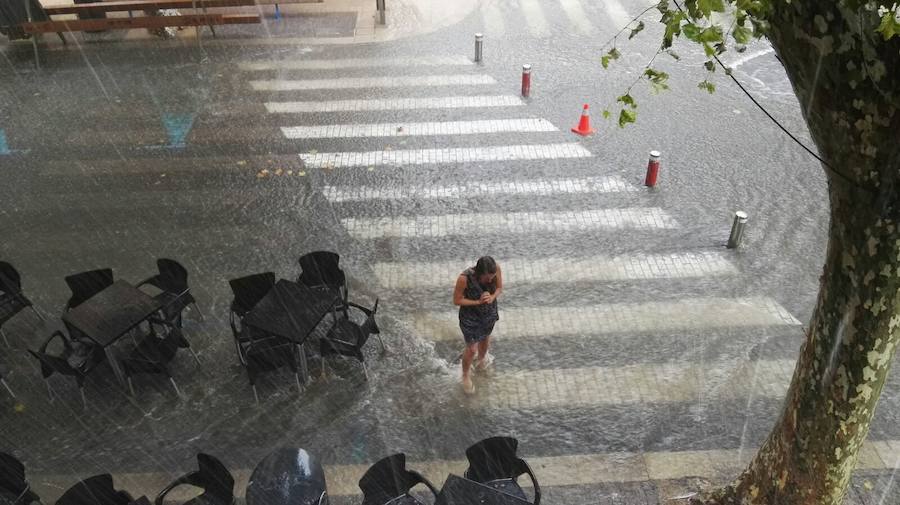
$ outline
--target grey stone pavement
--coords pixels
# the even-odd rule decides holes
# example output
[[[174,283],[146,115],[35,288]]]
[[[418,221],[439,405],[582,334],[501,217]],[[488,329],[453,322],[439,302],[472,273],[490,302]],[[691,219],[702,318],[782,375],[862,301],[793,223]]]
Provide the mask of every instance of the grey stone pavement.
[[[367,32],[364,10],[326,1],[315,13],[299,9],[257,28],[223,27],[216,39],[99,41],[42,49],[43,70],[33,71],[29,44],[1,45],[0,126],[0,258],[18,266],[27,292],[50,324],[25,313],[4,326],[13,348],[0,348],[0,367],[18,398],[0,395],[0,449],[21,456],[35,486],[48,503],[79,478],[110,471],[123,488],[152,496],[175,476],[191,468],[197,451],[214,453],[236,474],[240,496],[255,463],[279,445],[302,446],[323,458],[335,503],[358,503],[356,482],[369,464],[391,453],[406,451],[411,464],[436,482],[464,468],[464,448],[487,435],[510,434],[537,471],[548,504],[664,503],[736,476],[777,417],[816,292],[827,222],[824,178],[819,167],[785,137],[720,74],[714,96],[695,88],[705,75],[694,47],[678,47],[682,61],[658,60],[672,76],[671,90],[656,96],[638,83],[639,123],[622,131],[599,116],[639,75],[660,36],[651,14],[645,35],[620,45],[625,56],[605,72],[598,65],[601,47],[631,15],[647,7],[634,1],[486,0],[442,18],[436,3],[399,13],[393,32]],[[68,296],[64,275],[109,266],[118,278],[136,282],[152,274],[157,256],[182,260],[205,320],[188,312],[185,332],[201,359],[199,368],[187,355],[177,357],[172,371],[186,397],[178,400],[163,379],[140,378],[135,399],[125,394],[105,367],[86,386],[90,408],[83,412],[73,383],[51,379],[60,398],[51,403],[28,352],[48,336]],[[300,273],[295,258],[317,248],[339,251],[356,302],[380,301],[380,321],[388,350],[366,349],[372,377],[367,383],[357,363],[333,362],[327,380],[318,379],[319,359],[312,356],[312,383],[299,395],[288,373],[274,373],[261,381],[259,407],[238,364],[228,326],[229,278],[269,270],[289,279]],[[494,255],[507,273],[491,373],[477,377],[477,394],[469,398],[458,388],[460,343],[450,302],[453,277],[482,254]],[[847,504],[881,504],[900,502],[895,473],[900,461],[900,381],[894,373],[886,387]],[[808,142],[790,86],[769,49],[762,42],[729,60],[741,79],[772,113]],[[725,250],[732,212],[741,209],[752,216],[743,248]],[[641,185],[650,149],[664,153],[660,186],[650,191]],[[570,134],[584,103],[591,103],[596,134],[585,139]],[[522,63],[534,63],[532,98],[517,98]],[[474,32],[485,32],[485,62],[471,63]],[[183,138],[165,128],[189,125]]]

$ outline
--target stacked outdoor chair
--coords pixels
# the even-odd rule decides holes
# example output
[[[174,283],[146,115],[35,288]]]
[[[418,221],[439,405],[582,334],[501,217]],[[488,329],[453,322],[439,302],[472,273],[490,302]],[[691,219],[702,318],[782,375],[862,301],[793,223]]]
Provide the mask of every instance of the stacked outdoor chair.
[[[102,347],[85,338],[78,338],[79,332],[74,330],[67,324],[69,334],[57,329],[40,347],[38,351],[29,350],[30,354],[36,358],[40,364],[42,376],[47,386],[49,398],[53,401],[53,390],[48,379],[55,374],[73,377],[76,381],[81,395],[83,406],[87,409],[87,402],[84,390],[84,383],[87,376],[106,360],[106,354]],[[57,339],[63,347],[59,352],[53,353],[48,348]]]
[[[339,265],[340,258],[339,254],[328,251],[314,251],[301,256],[298,261],[302,271],[297,282],[310,287],[316,287],[325,286],[339,289],[341,302],[335,308],[342,311],[346,314],[349,295],[345,275]]]
[[[199,453],[197,457],[198,463],[198,470],[187,474],[175,480],[159,493],[154,501],[154,505],[164,505],[166,497],[176,487],[187,485],[202,489],[203,493],[181,505],[233,505],[235,501],[233,490],[234,486],[234,479],[228,470],[219,460],[208,454]]]
[[[422,484],[437,498],[439,492],[432,484],[419,473],[406,468],[406,455],[401,453],[389,456],[377,462],[370,467],[359,481],[359,486],[363,493],[363,500],[362,505],[385,505],[389,503],[407,505],[421,505],[421,502],[411,495],[410,491],[417,485]]]
[[[67,311],[72,309],[91,298],[113,284],[114,280],[113,271],[108,268],[78,273],[65,277],[65,282],[69,287],[72,294],[66,305],[65,310]]]
[[[527,462],[516,455],[518,442],[515,438],[507,437],[492,437],[483,440],[469,447],[466,451],[469,466],[464,475],[465,478],[488,486],[497,490],[527,501],[526,493],[517,482],[517,477],[527,474],[533,483],[534,495],[533,505],[540,505],[541,492],[536,477]]]
[[[25,469],[23,464],[16,458],[10,454],[0,453],[0,495],[14,505],[28,505],[33,503],[40,504],[40,499],[35,493],[31,491],[30,486],[25,477]]]
[[[157,261],[158,274],[140,282],[137,287],[148,285],[155,287],[161,292],[154,297],[163,303],[163,312],[166,321],[175,323],[178,327],[182,327],[182,314],[187,307],[192,305],[202,320],[203,316],[191,292],[188,283],[188,272],[180,263],[174,260],[160,257]]]
[[[22,291],[21,279],[19,273],[10,263],[4,262],[0,262],[0,336],[2,336],[7,347],[11,347],[6,334],[2,328],[4,324],[26,308],[30,308],[42,321],[44,319],[39,312],[35,309],[31,301],[26,297]]]
[[[333,313],[333,324],[325,336],[320,339],[319,349],[322,360],[322,377],[326,375],[326,357],[333,355],[353,358],[361,362],[366,380],[369,379],[368,369],[365,363],[365,357],[363,353],[363,348],[371,335],[376,335],[384,352],[385,348],[375,317],[378,307],[378,298],[371,309],[352,302],[347,302],[346,307],[357,309],[365,316],[365,320],[360,324],[355,322],[350,318],[348,312],[339,317],[336,308]]]
[[[256,380],[260,374],[288,366],[294,373],[298,390],[303,391],[299,375],[299,365],[295,345],[286,339],[269,334],[242,323],[243,318],[275,286],[275,273],[266,272],[229,280],[234,296],[230,311],[230,323],[239,360],[246,371],[254,394],[255,402],[259,402]]]
[[[130,505],[134,500],[128,492],[115,489],[113,479],[110,474],[101,474],[82,480],[70,488],[57,500],[56,505]]]

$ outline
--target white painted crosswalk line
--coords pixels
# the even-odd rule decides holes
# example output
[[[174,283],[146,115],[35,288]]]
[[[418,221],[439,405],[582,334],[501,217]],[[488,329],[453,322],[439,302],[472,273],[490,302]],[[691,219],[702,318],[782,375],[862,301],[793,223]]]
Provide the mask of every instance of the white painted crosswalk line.
[[[585,35],[591,35],[595,30],[581,4],[581,0],[558,0],[560,3],[569,20],[576,28],[579,33]]]
[[[566,307],[548,306],[503,308],[493,335],[499,338],[525,338],[569,335],[585,337],[614,334],[676,332],[726,328],[796,325],[801,323],[772,298],[756,297],[752,298],[700,298],[627,304],[610,304]],[[436,341],[461,339],[456,311],[442,311],[415,314],[415,330],[424,338]]]
[[[393,110],[443,109],[500,107],[508,107],[523,106],[524,102],[519,97],[511,95],[500,95],[498,96],[462,96],[423,98],[399,98],[360,100],[314,101],[265,102],[265,107],[269,113],[299,113],[357,111]]]
[[[571,408],[610,405],[678,403],[696,402],[702,397],[704,401],[720,401],[749,397],[782,398],[787,391],[796,360],[749,361],[729,361],[695,364],[672,363],[631,365],[619,367],[589,367],[570,369],[525,370],[501,373],[496,372],[480,388],[474,403],[486,409],[522,409],[528,411],[535,409],[559,407]]]
[[[538,0],[520,0],[522,13],[525,17],[528,28],[531,34],[536,37],[542,38],[551,36],[551,32],[541,6]]]
[[[265,80],[250,80],[250,86],[257,91],[280,91],[332,89],[396,88],[403,87],[430,87],[468,85],[491,85],[497,83],[492,77],[485,75],[453,75],[402,76],[342,78],[298,80],[277,79]]]
[[[616,30],[619,30],[625,27],[632,19],[632,18],[619,0],[603,0],[603,4]]]
[[[466,66],[475,64],[469,59],[462,56],[421,56],[413,58],[358,58],[319,60],[292,60],[272,61],[240,62],[237,67],[243,71],[292,70],[325,70],[359,68],[407,67],[422,66]]]
[[[544,159],[581,158],[593,156],[588,150],[576,143],[501,146],[487,147],[371,151],[367,152],[305,153],[299,155],[308,168],[338,168],[389,165],[395,166],[412,165],[467,163],[485,161],[506,161]]]
[[[496,0],[493,0],[482,4],[481,12],[485,31],[492,38],[500,38],[505,34],[506,30],[504,19],[504,15],[496,4]]]
[[[596,194],[638,191],[638,188],[618,176],[605,176],[571,179],[546,179],[493,182],[466,182],[454,185],[438,186],[434,185],[418,186],[324,186],[323,194],[329,202],[339,202],[379,200],[430,199],[443,198],[478,197],[496,195],[543,195],[592,193]]]
[[[354,124],[287,127],[282,128],[285,137],[290,139],[333,138],[396,137],[415,136],[463,135],[515,132],[545,132],[560,131],[546,119],[528,119],[511,119],[439,122]]]
[[[554,282],[595,282],[648,279],[665,279],[731,275],[738,274],[737,270],[723,253],[715,252],[661,254],[640,254],[620,257],[598,256],[571,258],[505,259],[502,264],[504,284],[511,286],[520,286],[528,284]],[[429,263],[391,262],[374,263],[373,268],[381,286],[390,289],[405,289],[447,286],[451,285],[466,265],[458,261]]]
[[[431,216],[358,218],[347,218],[340,220],[351,237],[359,239],[392,238],[433,238],[451,236],[471,236],[476,231],[480,235],[519,234],[541,232],[565,232],[604,229],[668,229],[677,228],[677,222],[659,208],[622,208],[553,212],[531,212],[456,214]]]
[[[554,456],[526,456],[529,465],[537,471],[539,482],[542,488],[610,483],[639,482],[681,479],[686,477],[719,478],[723,475],[736,474],[746,467],[757,450],[753,446],[737,449],[678,451],[624,452],[574,454]],[[865,441],[859,452],[858,470],[889,470],[900,469],[900,440],[870,440]],[[328,478],[328,494],[332,496],[360,496],[358,482],[374,461],[360,463],[324,465],[324,471]],[[171,481],[172,475],[167,472],[144,472],[140,473],[116,473],[112,476],[118,487],[129,490],[132,494],[152,496]],[[464,459],[408,460],[406,466],[423,474],[438,488],[442,488],[446,475],[463,475],[469,463]],[[56,475],[32,473],[30,479],[36,492],[48,502],[57,497],[81,476],[64,474]],[[243,499],[253,468],[231,468],[231,473],[235,480],[235,496]],[[173,501],[187,501],[197,494],[190,486],[180,486],[166,496]],[[530,486],[530,479],[520,479],[519,483],[525,487]],[[523,452],[529,449],[520,445]]]

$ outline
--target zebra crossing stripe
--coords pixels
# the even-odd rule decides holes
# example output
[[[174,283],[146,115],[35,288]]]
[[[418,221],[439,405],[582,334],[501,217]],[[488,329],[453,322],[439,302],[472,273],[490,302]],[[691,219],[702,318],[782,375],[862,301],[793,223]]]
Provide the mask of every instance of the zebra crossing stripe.
[[[475,64],[469,59],[462,56],[423,56],[414,58],[358,58],[315,60],[292,60],[274,61],[240,62],[237,67],[243,71],[292,70],[323,70],[361,68],[403,67],[426,66],[465,66]]]
[[[552,336],[589,336],[643,333],[665,333],[722,328],[800,325],[799,321],[773,299],[762,297],[745,298],[696,298],[673,301],[658,301],[628,304],[608,304],[566,307],[552,306],[501,308],[501,321],[497,323],[494,334],[498,338],[528,338]],[[449,311],[421,313],[415,315],[415,328],[418,334],[431,341],[461,340],[456,311]]]
[[[618,176],[605,176],[571,179],[547,179],[488,182],[471,182],[441,186],[324,186],[323,195],[331,202],[340,202],[376,200],[428,199],[490,196],[495,195],[540,195],[598,193],[633,192],[639,189]]]
[[[417,150],[392,150],[361,152],[305,153],[299,155],[308,168],[336,168],[393,165],[398,166],[407,165],[443,164],[481,162],[486,161],[504,161],[569,158],[583,158],[593,156],[588,150],[576,143],[561,143],[559,144],[496,146],[486,147],[421,149]]]
[[[496,120],[407,123],[384,123],[282,127],[285,138],[294,139],[329,138],[401,137],[410,136],[464,135],[509,132],[550,132],[559,130],[552,123],[543,119],[506,119]]]
[[[397,88],[402,87],[428,87],[474,85],[491,85],[497,83],[492,77],[484,75],[428,75],[426,76],[401,76],[344,78],[297,80],[276,79],[268,80],[250,80],[250,86],[257,91],[283,91],[329,89]]]
[[[549,37],[551,33],[540,3],[536,0],[520,0],[521,9],[526,19],[526,23],[532,35],[536,37]]]
[[[523,106],[524,102],[519,97],[511,95],[501,95],[499,96],[462,96],[419,98],[401,98],[357,100],[268,102],[264,104],[269,113],[302,113],[355,111],[401,110],[442,109],[501,107]]]
[[[474,230],[484,235],[579,231],[602,229],[671,229],[679,227],[674,219],[659,208],[616,208],[606,209],[551,212],[540,211],[534,212],[427,215],[405,217],[346,218],[341,221],[349,234],[358,239],[371,239],[391,237],[400,238],[429,238],[451,236],[471,236]]]
[[[732,275],[739,273],[734,265],[720,252],[688,252],[662,255],[642,254],[618,257],[600,256],[573,258],[506,259],[502,263],[504,283],[510,286],[552,282],[554,278],[562,282],[591,282]],[[408,289],[426,287],[452,286],[457,277],[466,265],[459,261],[429,263],[389,262],[375,263],[372,267],[382,287],[390,289]]]
[[[577,31],[584,35],[588,35],[594,32],[594,26],[588,21],[589,17],[585,11],[579,0],[559,0],[560,3],[570,22],[575,26]]]
[[[541,488],[597,484],[672,480],[690,477],[717,478],[724,474],[735,474],[746,467],[756,451],[756,447],[744,447],[739,449],[680,451],[585,453],[549,456],[523,456],[536,472]],[[900,470],[900,440],[870,440],[865,441],[860,449],[857,470]],[[357,464],[323,465],[328,481],[328,495],[333,496],[360,496],[358,482],[374,461]],[[168,472],[144,472],[140,473],[114,473],[113,478],[118,488],[128,489],[134,495],[152,496],[171,482],[172,474]],[[422,474],[439,488],[443,486],[444,480],[450,474],[463,475],[469,463],[462,457],[458,459],[417,460],[409,457],[406,467]],[[48,503],[57,499],[62,492],[83,476],[77,475],[55,475],[31,473],[30,478],[34,491]],[[235,481],[234,490],[237,498],[243,499],[253,468],[231,468],[231,473]],[[174,489],[166,496],[173,501],[184,502],[196,496],[196,491],[188,486],[181,486]],[[531,486],[530,479],[520,479],[519,483],[524,487]],[[520,445],[522,452],[528,452],[528,448]],[[460,446],[460,454],[466,448]]]

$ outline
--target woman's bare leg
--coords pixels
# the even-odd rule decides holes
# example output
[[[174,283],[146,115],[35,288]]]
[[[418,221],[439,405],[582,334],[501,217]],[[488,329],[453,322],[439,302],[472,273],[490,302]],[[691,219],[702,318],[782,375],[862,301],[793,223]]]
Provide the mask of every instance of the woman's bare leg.
[[[467,345],[463,353],[462,362],[462,381],[465,392],[470,393],[474,392],[474,385],[471,380],[470,370],[471,370],[472,363],[477,352],[478,347],[478,343],[467,344]]]
[[[478,369],[482,369],[489,365],[486,360],[489,352],[490,346],[490,341],[491,337],[489,334],[485,339],[478,343],[478,358],[480,361],[478,365]]]

